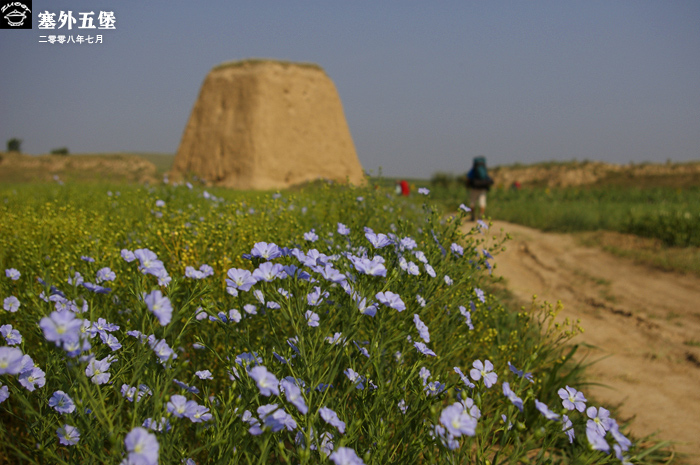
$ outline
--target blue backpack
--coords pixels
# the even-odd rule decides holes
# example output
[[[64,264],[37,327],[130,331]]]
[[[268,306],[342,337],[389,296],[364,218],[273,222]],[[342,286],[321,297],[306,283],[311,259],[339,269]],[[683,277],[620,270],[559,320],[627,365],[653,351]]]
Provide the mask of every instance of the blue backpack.
[[[488,189],[494,182],[489,176],[487,170],[485,157],[474,157],[473,166],[469,178],[469,187],[481,189]]]

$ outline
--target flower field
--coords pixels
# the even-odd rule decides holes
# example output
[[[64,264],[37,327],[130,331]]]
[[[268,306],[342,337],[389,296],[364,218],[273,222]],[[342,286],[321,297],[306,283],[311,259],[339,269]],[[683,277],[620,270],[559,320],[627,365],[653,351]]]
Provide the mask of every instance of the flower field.
[[[460,231],[466,208],[447,220],[430,203],[430,192],[423,190],[425,204],[401,200],[383,190],[322,184],[282,193],[207,192],[201,186],[166,184],[155,187],[94,184],[13,185],[0,189],[0,322],[0,463],[112,463],[116,464],[303,463],[365,464],[406,463],[656,463],[664,451],[629,437],[607,409],[586,398],[583,368],[571,361],[575,349],[564,345],[579,329],[574,322],[555,323],[556,309],[546,305],[514,311],[489,293],[490,270],[497,265],[499,244],[487,248],[488,224],[479,221],[466,236]]]

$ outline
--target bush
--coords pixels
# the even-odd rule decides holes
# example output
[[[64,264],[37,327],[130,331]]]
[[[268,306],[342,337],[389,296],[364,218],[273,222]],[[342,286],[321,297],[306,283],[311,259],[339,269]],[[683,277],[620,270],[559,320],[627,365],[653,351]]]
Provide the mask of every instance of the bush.
[[[22,140],[17,138],[12,138],[7,141],[7,151],[10,152],[21,152],[21,148]]]
[[[454,177],[451,173],[436,172],[431,178],[430,182],[433,187],[440,187],[447,188],[451,186],[455,181]]]
[[[68,155],[69,153],[69,151],[67,147],[60,147],[62,148],[58,148],[52,149],[50,153],[52,154],[59,155]]]

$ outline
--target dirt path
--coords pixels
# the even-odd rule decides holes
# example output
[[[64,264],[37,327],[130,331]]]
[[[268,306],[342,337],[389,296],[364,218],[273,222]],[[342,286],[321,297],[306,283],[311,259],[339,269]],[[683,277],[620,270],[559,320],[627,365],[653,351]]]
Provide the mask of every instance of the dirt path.
[[[700,464],[700,279],[654,270],[611,255],[598,249],[580,246],[571,235],[548,233],[505,222],[495,222],[489,233],[498,236],[507,232],[514,238],[506,244],[507,250],[496,257],[497,267],[493,274],[505,277],[507,287],[520,301],[530,302],[533,294],[551,303],[561,300],[564,305],[562,316],[580,320],[585,332],[575,338],[573,342],[585,342],[596,346],[588,360],[609,356],[590,368],[591,380],[610,386],[582,389],[607,406],[622,404],[619,417],[623,420],[636,415],[631,431],[638,437],[658,432],[658,438],[678,442],[675,448],[678,452],[693,454],[682,463]]]

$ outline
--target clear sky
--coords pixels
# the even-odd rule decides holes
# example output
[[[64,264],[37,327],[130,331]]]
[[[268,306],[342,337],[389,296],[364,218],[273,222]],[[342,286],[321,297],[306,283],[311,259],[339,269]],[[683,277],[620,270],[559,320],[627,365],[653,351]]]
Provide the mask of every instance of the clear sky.
[[[23,139],[22,151],[37,154],[65,145],[72,152],[175,152],[204,78],[212,67],[222,62],[255,57],[319,63],[338,89],[360,162],[375,174],[380,166],[385,176],[428,177],[436,171],[464,173],[475,155],[485,155],[490,165],[578,159],[620,163],[700,160],[700,1],[593,1],[306,1],[284,0],[235,1],[33,0],[34,30],[0,30],[0,143],[14,137]],[[61,12],[114,11],[117,29],[103,32],[103,44],[39,44],[41,34],[88,35],[85,29],[38,30],[37,13],[46,11]]]

